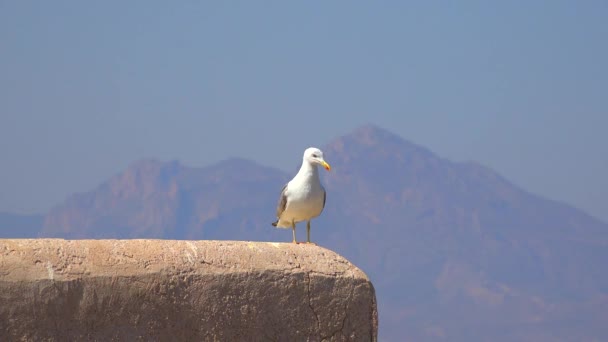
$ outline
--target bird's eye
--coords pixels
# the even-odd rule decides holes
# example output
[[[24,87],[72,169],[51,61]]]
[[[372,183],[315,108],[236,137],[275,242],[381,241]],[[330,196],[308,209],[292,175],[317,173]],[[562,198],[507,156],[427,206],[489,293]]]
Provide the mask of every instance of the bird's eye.
[[[314,158],[318,158],[318,155],[316,154],[312,154],[313,159]]]

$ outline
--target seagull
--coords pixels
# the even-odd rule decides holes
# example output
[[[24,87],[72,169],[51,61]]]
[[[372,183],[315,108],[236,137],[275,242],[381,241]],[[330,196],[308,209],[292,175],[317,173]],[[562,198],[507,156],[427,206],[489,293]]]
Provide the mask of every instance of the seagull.
[[[273,226],[279,228],[292,228],[293,238],[293,243],[297,243],[296,238],[296,223],[303,221],[307,221],[307,243],[311,243],[310,238],[310,220],[320,215],[324,208],[326,200],[326,193],[324,188],[320,182],[317,166],[321,165],[328,171],[332,170],[330,166],[324,159],[323,153],[319,148],[311,147],[304,150],[303,161],[301,167],[295,177],[284,186],[281,192],[276,212],[278,220],[272,223]]]

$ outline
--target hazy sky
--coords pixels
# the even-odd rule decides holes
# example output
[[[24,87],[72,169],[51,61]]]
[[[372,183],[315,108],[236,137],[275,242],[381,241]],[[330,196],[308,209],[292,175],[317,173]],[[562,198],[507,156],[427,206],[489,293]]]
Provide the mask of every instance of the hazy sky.
[[[466,1],[460,2],[426,1],[365,2],[351,1],[288,2],[230,1],[0,1],[0,212],[44,212],[75,191],[87,191],[140,158],[178,159],[191,166],[203,166],[231,156],[245,157],[290,171],[300,162],[302,150],[311,145],[319,146],[365,123],[375,123],[454,161],[475,160],[485,164],[527,190],[575,205],[608,222],[608,1]]]

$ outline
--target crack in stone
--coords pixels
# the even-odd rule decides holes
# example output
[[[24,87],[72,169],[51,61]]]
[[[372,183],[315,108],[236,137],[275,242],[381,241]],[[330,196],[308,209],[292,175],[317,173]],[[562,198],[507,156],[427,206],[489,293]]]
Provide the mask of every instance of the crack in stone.
[[[314,308],[312,305],[311,299],[310,284],[311,280],[310,279],[310,272],[307,272],[305,275],[307,282],[307,286],[308,304],[311,310],[314,315],[317,322],[318,333],[319,335],[320,340],[324,340],[323,339],[321,335],[320,321],[319,317]]]
[[[343,331],[346,319],[347,319],[351,304],[354,298],[356,288],[355,281],[355,276],[353,272],[351,270],[351,274],[352,284],[351,289],[346,305],[345,311],[345,315],[340,330],[344,336]]]
[[[343,330],[344,330],[346,320],[348,316],[349,309],[353,299],[356,286],[355,287],[354,280],[354,275],[351,271],[351,279],[353,280],[352,285],[347,298],[345,309],[345,313],[343,318],[341,324],[340,328],[334,331],[326,337],[322,337],[322,341],[327,339],[331,340],[335,338],[338,333],[341,333],[343,337],[345,335]]]
[[[354,284],[354,276],[352,277],[353,281],[353,284],[352,284],[346,304],[344,317],[341,323],[340,329],[332,334],[332,337],[336,335],[339,331],[344,337],[344,331],[345,323],[349,313],[350,305],[351,304],[353,299],[356,286]]]

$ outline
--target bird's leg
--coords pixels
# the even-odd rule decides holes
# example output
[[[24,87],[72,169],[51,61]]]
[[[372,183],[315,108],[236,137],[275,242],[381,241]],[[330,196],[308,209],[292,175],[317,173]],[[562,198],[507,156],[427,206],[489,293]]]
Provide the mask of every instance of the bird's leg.
[[[310,240],[310,220],[308,220],[307,223],[307,242],[308,244],[317,245],[313,243]]]
[[[293,241],[291,241],[295,244],[297,244],[296,237],[296,232],[295,228],[296,229],[295,223],[292,219],[292,225]]]

